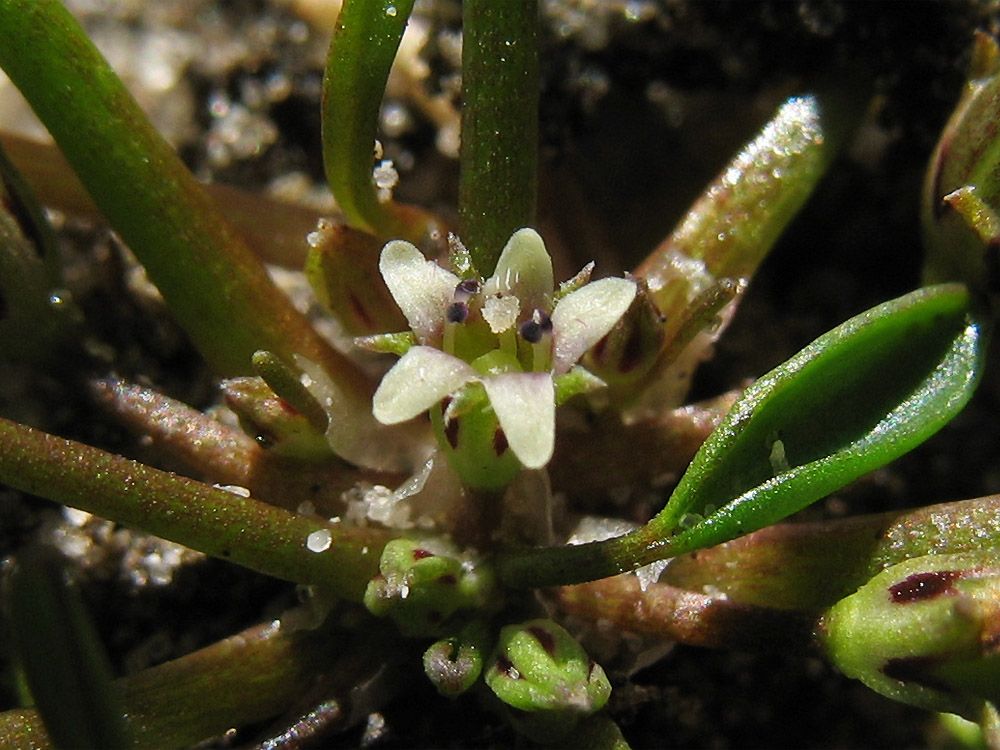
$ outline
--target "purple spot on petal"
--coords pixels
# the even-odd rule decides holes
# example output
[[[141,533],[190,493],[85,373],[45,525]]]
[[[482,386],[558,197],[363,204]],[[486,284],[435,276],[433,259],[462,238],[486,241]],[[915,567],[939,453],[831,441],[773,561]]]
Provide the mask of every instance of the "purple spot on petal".
[[[368,327],[372,326],[373,322],[365,307],[355,294],[349,291],[348,294],[348,304],[356,318]]]
[[[627,339],[621,353],[621,360],[618,365],[619,372],[626,373],[633,371],[642,361],[644,354],[640,335],[638,330],[633,330]]]
[[[414,561],[424,559],[429,557],[433,557],[435,555],[430,551],[422,548],[414,549],[412,554]]]
[[[444,585],[448,585],[452,586],[457,585],[458,581],[456,576],[453,574],[444,574],[438,577],[437,582]]]
[[[957,571],[934,571],[914,574],[890,587],[889,592],[893,603],[900,604],[905,604],[932,599],[942,595],[955,593],[951,583],[962,575]]]

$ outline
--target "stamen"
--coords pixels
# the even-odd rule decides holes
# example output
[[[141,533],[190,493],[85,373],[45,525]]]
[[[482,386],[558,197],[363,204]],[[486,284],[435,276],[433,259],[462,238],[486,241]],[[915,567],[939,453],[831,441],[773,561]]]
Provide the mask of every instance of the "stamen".
[[[446,318],[449,323],[464,323],[469,315],[469,307],[464,301],[457,301],[448,306],[446,313]]]
[[[470,297],[480,292],[481,288],[481,284],[479,280],[474,278],[463,279],[456,287],[455,292],[455,299],[459,301],[465,301]]]
[[[522,323],[519,328],[519,333],[522,338],[529,343],[536,344],[540,342],[545,335],[551,333],[553,326],[550,316],[540,309],[534,309],[531,319]]]

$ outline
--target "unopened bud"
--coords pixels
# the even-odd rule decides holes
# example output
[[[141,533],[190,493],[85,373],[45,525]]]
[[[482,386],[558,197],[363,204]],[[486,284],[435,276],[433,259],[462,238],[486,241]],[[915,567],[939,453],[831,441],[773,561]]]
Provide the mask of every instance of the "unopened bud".
[[[421,541],[406,539],[398,539],[389,542],[384,549],[380,562],[380,574],[369,582],[364,598],[365,605],[374,615],[391,617],[406,636],[439,636],[447,619],[459,609],[479,608],[486,605],[493,590],[493,577],[489,569],[459,559],[459,552],[440,540]]]
[[[1000,293],[1000,176],[997,144],[996,114],[1000,98],[1000,50],[992,38],[980,32],[975,41],[972,67],[962,96],[943,132],[929,166],[925,181],[922,211],[922,221],[927,252],[924,273],[925,282],[962,281],[975,293]]]
[[[654,302],[643,279],[634,279],[637,283],[637,293],[627,311],[606,336],[593,347],[586,360],[587,366],[590,371],[613,387],[620,383],[631,383],[642,377],[656,361],[664,342],[665,336],[662,317]]]
[[[425,673],[441,694],[450,697],[455,697],[463,693],[472,686],[481,674],[485,656],[487,636],[483,622],[476,621],[468,624],[457,635],[435,642],[424,652],[423,661]]]
[[[221,386],[226,405],[236,414],[244,430],[256,440],[261,447],[272,450],[281,455],[307,459],[322,459],[330,456],[330,447],[325,435],[325,414],[320,410],[324,423],[318,426],[313,415],[297,408],[288,400],[277,394],[265,380],[259,377],[239,377],[223,381]]]
[[[566,734],[583,718],[601,709],[610,697],[611,686],[602,668],[591,659],[572,635],[551,620],[540,619],[503,628],[485,675],[486,683],[502,701],[518,711],[512,714],[513,721],[523,733],[538,741],[550,741]]]
[[[1000,702],[1000,561],[995,550],[953,555],[930,555],[908,560],[882,571],[852,595],[838,602],[823,618],[820,631],[830,659],[842,671],[892,699],[933,710],[958,714],[974,720],[980,715],[984,701]]]

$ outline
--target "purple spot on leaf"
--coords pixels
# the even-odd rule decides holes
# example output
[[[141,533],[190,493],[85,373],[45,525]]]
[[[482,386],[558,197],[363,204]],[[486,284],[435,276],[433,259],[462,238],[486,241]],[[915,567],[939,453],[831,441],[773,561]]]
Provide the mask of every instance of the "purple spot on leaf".
[[[495,430],[493,440],[493,448],[495,453],[498,457],[503,455],[508,449],[509,445],[505,434],[502,429],[499,428]]]
[[[934,571],[914,574],[890,587],[889,592],[893,603],[900,604],[905,604],[932,599],[941,595],[953,593],[952,582],[962,575],[957,571]]]
[[[515,669],[513,663],[504,656],[500,654],[497,658],[495,667],[496,671],[500,672],[509,678],[523,679],[522,678],[519,671]]]
[[[528,632],[538,641],[541,646],[550,656],[554,656],[556,649],[556,641],[552,634],[547,630],[541,627],[533,626],[528,628]]]
[[[455,419],[446,422],[444,429],[444,433],[447,440],[452,449],[457,449],[459,441],[459,420]]]

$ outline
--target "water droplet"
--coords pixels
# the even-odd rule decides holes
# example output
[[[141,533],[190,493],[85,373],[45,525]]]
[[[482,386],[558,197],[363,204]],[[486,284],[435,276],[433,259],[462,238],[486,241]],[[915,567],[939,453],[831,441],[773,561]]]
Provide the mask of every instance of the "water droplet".
[[[395,17],[397,14],[397,9],[393,4],[387,7],[385,12],[387,16],[391,17]]]
[[[325,529],[321,529],[309,534],[306,541],[306,546],[309,551],[318,553],[328,550],[332,544],[332,536],[329,530]]]

